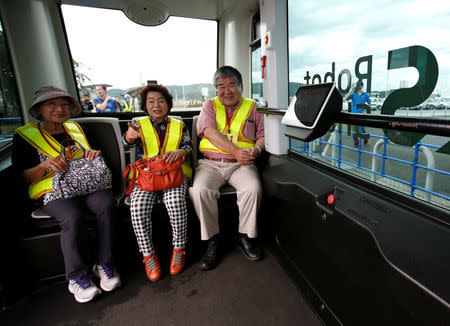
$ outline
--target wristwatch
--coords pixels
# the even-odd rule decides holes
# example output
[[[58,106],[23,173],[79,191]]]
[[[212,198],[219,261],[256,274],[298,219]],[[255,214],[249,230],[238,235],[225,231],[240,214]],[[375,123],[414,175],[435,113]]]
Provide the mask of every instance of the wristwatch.
[[[259,155],[262,151],[261,147],[258,145],[253,146],[256,148],[258,148],[258,152],[259,151],[257,156],[259,156]]]

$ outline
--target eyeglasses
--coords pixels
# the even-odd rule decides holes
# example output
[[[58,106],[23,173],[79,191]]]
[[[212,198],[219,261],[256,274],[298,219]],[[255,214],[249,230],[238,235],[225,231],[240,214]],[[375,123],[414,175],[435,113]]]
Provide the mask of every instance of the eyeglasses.
[[[62,109],[66,110],[71,108],[72,104],[66,102],[64,103],[59,103],[53,102],[49,101],[51,102],[45,102],[44,105],[53,110],[57,108],[57,107],[61,107]]]
[[[236,83],[232,82],[233,83],[225,84],[217,84],[216,87],[218,91],[223,91],[228,88],[233,89],[235,89],[239,86]]]

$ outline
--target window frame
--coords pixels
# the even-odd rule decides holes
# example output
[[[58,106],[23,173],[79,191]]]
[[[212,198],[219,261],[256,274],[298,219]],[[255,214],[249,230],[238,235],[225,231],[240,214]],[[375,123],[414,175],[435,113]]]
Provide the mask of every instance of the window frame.
[[[260,18],[260,12],[261,11],[257,10],[252,17],[251,28],[251,41],[249,45],[250,51],[250,72],[251,70],[250,79],[250,85],[251,97],[253,98],[254,91],[253,74],[253,54],[257,51],[261,49],[261,41]],[[264,98],[263,85],[263,81],[261,83],[262,99]]]
[[[23,113],[19,95],[19,90],[16,73],[13,63],[12,58],[11,51],[9,47],[8,34],[3,23],[3,17],[0,11],[0,24],[2,31],[2,36],[3,40],[5,49],[5,59],[6,59],[10,69],[9,70],[12,80],[13,88],[12,92],[16,102],[17,108],[18,117],[10,117],[13,119],[20,121],[18,127],[23,126],[24,124],[24,115]],[[7,138],[10,141],[6,141],[0,145],[0,154],[3,158],[4,155],[3,150],[9,153],[11,146],[14,133],[9,137],[5,136],[5,137],[1,133],[1,138]],[[5,96],[5,91],[1,82],[0,83],[0,90],[2,94],[3,105],[4,106],[0,109],[6,113],[7,100],[8,96]],[[3,67],[0,68],[3,71]],[[0,73],[3,75],[3,72]],[[0,122],[2,123],[3,119]]]
[[[401,131],[420,132],[426,135],[434,135],[446,137],[450,137],[450,131],[449,116],[447,115],[441,119],[421,117],[412,118],[404,115],[398,115],[398,116],[383,114],[366,115],[354,113],[348,113],[340,112],[334,122],[348,125],[374,127],[380,129],[387,129]],[[298,159],[300,158],[314,165],[320,166],[335,174],[338,173],[347,181],[350,176],[355,180],[355,184],[363,182],[365,186],[378,190],[382,189],[380,193],[386,192],[387,188],[389,191],[389,198],[400,193],[393,188],[388,188],[367,178],[348,174],[341,168],[334,165],[331,159],[327,163],[313,157],[311,158],[308,153],[301,154],[293,149],[292,142],[293,138],[289,138],[289,155]],[[421,212],[428,210],[433,207],[436,212],[437,216],[442,216],[441,221],[445,220],[446,225],[450,222],[448,216],[441,212],[448,210],[447,206],[443,207],[430,201],[429,202],[405,193],[402,193],[398,200],[404,202],[406,197],[409,207],[413,202]],[[288,67],[288,85],[291,86],[291,55],[289,51],[291,40],[297,35],[290,35],[289,28],[290,30],[289,1],[287,4],[287,11]],[[447,193],[437,192],[441,195],[448,197]],[[301,67],[305,68],[308,64],[302,62]],[[447,176],[449,171],[441,169]],[[437,81],[433,91],[437,91]],[[335,81],[337,81],[337,75],[339,70],[336,69],[336,77]],[[337,146],[338,142],[334,142],[332,146]],[[443,183],[444,186],[448,184],[445,179]],[[391,176],[396,177],[395,172]],[[436,176],[441,175],[436,172]],[[401,181],[407,181],[405,178]],[[360,153],[363,151],[359,149]]]

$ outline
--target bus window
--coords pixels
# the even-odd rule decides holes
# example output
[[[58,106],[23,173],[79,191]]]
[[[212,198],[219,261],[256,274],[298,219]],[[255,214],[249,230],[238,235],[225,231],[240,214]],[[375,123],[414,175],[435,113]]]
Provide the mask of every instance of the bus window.
[[[23,124],[20,111],[16,81],[13,72],[10,56],[6,42],[5,33],[1,21],[0,22],[0,148],[2,148],[11,141],[15,129]]]
[[[120,111],[140,111],[139,90],[148,83],[157,83],[165,85],[174,97],[174,110],[189,108],[201,108],[203,101],[215,96],[215,89],[212,83],[212,76],[217,66],[217,21],[171,17],[162,25],[149,27],[137,24],[128,19],[122,11],[67,5],[61,5],[62,12],[74,66],[80,97],[84,105],[84,99],[92,101],[95,106],[91,112],[96,112],[95,104],[98,96],[94,87],[101,85],[106,86],[106,92],[120,104]]]
[[[291,99],[299,86],[334,81],[344,100],[343,111],[361,114],[384,115],[450,120],[450,106],[447,99],[450,95],[450,64],[447,59],[450,54],[450,46],[442,40],[444,31],[450,27],[446,14],[450,8],[450,4],[436,6],[414,1],[398,3],[390,2],[379,6],[352,0],[348,2],[310,3],[288,0],[289,60],[289,86]],[[399,192],[450,210],[450,192],[449,137],[403,132],[391,132],[376,128],[336,124],[326,135],[310,143],[290,139],[290,149],[313,160],[317,160],[395,191]]]
[[[260,17],[259,12],[254,15],[252,23],[252,41],[250,45],[251,51],[251,97],[257,101],[261,107],[264,105],[263,100],[262,68],[261,59],[261,46]]]

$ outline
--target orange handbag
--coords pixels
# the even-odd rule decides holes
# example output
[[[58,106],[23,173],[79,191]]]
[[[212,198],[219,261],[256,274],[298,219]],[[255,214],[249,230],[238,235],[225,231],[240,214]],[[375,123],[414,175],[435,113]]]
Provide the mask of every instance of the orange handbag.
[[[132,164],[128,164],[124,172],[124,179],[130,179],[130,172],[132,173],[130,182],[126,190],[127,195],[131,194],[132,191],[137,180],[137,185],[140,189],[151,192],[179,187],[184,181],[184,175],[182,165],[183,160],[179,160],[168,164],[160,155],[154,157],[146,159],[141,159]]]

